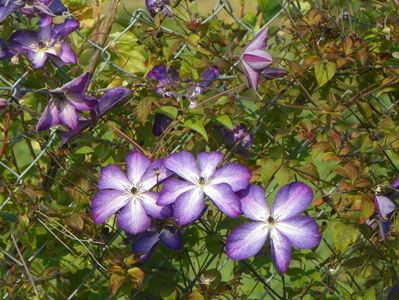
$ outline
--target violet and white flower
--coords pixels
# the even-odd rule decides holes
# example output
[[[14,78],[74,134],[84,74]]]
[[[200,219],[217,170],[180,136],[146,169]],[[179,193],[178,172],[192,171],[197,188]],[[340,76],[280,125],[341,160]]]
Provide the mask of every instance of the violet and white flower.
[[[147,77],[154,80],[158,82],[156,86],[156,93],[164,97],[177,98],[177,94],[175,90],[177,88],[177,84],[179,80],[179,74],[175,68],[171,68],[167,69],[167,67],[163,64],[155,66],[148,74]]]
[[[243,68],[244,72],[251,87],[256,91],[259,80],[260,74],[272,64],[272,56],[265,50],[267,47],[268,32],[268,28],[266,27],[257,33],[253,40],[252,40],[245,46],[241,55],[241,61]]]
[[[242,210],[244,215],[253,221],[236,227],[227,238],[226,247],[227,256],[235,260],[242,260],[255,255],[261,250],[269,236],[271,240],[271,247],[272,255],[276,268],[281,272],[285,273],[288,269],[291,258],[291,247],[294,246],[301,249],[307,249],[315,247],[319,245],[321,237],[317,224],[310,216],[299,215],[312,203],[313,193],[309,186],[300,182],[294,182],[283,186],[277,193],[271,210],[266,202],[264,193],[261,187],[257,185],[251,185],[244,191],[240,192]]]
[[[28,16],[34,16],[35,14],[42,15],[47,15],[51,16],[62,15],[63,12],[67,11],[66,7],[63,4],[61,0],[32,0],[30,1],[26,1],[25,6],[21,9],[22,13]]]
[[[154,228],[148,231],[140,233],[136,235],[132,235],[127,238],[127,242],[132,244],[132,251],[137,255],[141,263],[145,262],[152,256],[156,249],[159,244],[162,244],[169,248],[173,250],[180,250],[183,245],[183,241],[181,231],[174,227],[170,226],[166,226],[160,230]]]
[[[151,218],[163,219],[171,215],[170,207],[158,205],[157,200],[160,194],[150,190],[172,174],[167,169],[163,167],[162,160],[157,160],[151,163],[149,159],[138,151],[130,151],[126,158],[127,168],[127,177],[116,165],[109,165],[102,169],[98,185],[99,190],[91,201],[91,214],[95,224],[100,224],[113,215],[118,212],[117,221],[120,227],[128,233],[135,234],[148,230],[151,225]]]
[[[201,73],[201,78],[199,82],[191,84],[187,89],[186,94],[187,94],[187,98],[190,99],[190,108],[192,108],[196,107],[196,98],[200,95],[205,93],[209,88],[214,81],[219,77],[220,73],[220,69],[215,65],[211,65],[208,69]]]
[[[85,95],[88,86],[90,81],[90,75],[86,72],[63,86],[50,92],[52,96],[38,122],[36,129],[39,131],[46,130],[55,125],[63,125],[72,130],[78,130],[78,122],[79,112],[88,111],[94,108],[97,102],[95,98]]]
[[[228,147],[232,147],[236,146],[240,148],[248,148],[252,145],[253,141],[253,137],[251,133],[249,132],[247,127],[243,124],[239,124],[241,125],[235,125],[232,130],[229,129],[225,127],[222,127],[221,130],[222,133],[225,138],[225,142]]]
[[[146,0],[145,3],[147,10],[149,11],[150,15],[154,17],[156,14],[161,12],[162,13],[172,18],[173,14],[170,7],[168,6],[169,2],[169,0]]]
[[[205,209],[204,198],[206,194],[214,204],[225,214],[230,217],[238,217],[241,212],[239,199],[235,192],[244,189],[248,186],[251,175],[248,169],[237,163],[229,163],[222,167],[218,168],[223,159],[223,154],[220,152],[202,152],[197,155],[197,161],[191,153],[185,151],[173,154],[167,157],[164,162],[165,167],[183,179],[170,178],[164,184],[159,198],[157,202],[160,205],[167,205],[174,204],[173,213],[174,217],[180,225],[187,225],[200,218]]]
[[[131,95],[131,90],[127,88],[121,87],[116,88],[112,88],[107,90],[99,97],[98,101],[95,102],[95,106],[91,110],[90,117],[78,116],[78,125],[76,130],[70,130],[66,131],[61,134],[61,138],[63,143],[67,143],[74,137],[89,127],[96,124],[96,123],[101,117],[107,113],[114,107],[120,104],[124,101],[127,100],[129,95]]]
[[[24,0],[0,0],[0,23],[10,15],[15,12],[19,11],[24,5]]]
[[[385,240],[387,238],[390,228],[392,224],[392,220],[396,206],[394,202],[389,198],[397,196],[397,191],[391,191],[386,194],[377,193],[374,199],[378,217],[380,234],[381,238]],[[390,188],[396,190],[399,188],[399,177],[390,184]]]
[[[67,36],[79,28],[79,21],[72,19],[66,19],[64,23],[55,25],[52,22],[52,16],[45,16],[40,19],[39,24],[40,30],[37,32],[30,30],[18,30],[10,37],[10,47],[16,55],[26,53],[29,60],[34,68],[39,68],[43,66],[48,58],[50,57],[57,61],[66,64],[74,64],[78,61],[76,55],[69,44],[64,40]]]

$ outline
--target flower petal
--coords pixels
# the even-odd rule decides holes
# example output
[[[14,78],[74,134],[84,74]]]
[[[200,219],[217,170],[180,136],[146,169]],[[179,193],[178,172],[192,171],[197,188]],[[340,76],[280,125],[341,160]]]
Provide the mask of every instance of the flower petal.
[[[217,170],[216,171],[211,182],[212,186],[214,184],[225,183],[229,184],[234,192],[244,189],[248,186],[250,177],[251,179],[251,174],[247,168],[237,163],[230,163]]]
[[[257,254],[262,248],[268,236],[269,229],[265,223],[261,222],[251,222],[239,226],[235,228],[227,238],[226,245],[226,254],[231,258],[235,260],[241,260],[246,259]]]
[[[280,188],[276,195],[272,210],[273,217],[279,221],[294,217],[305,210],[311,203],[313,198],[313,193],[310,187],[304,183],[300,182],[294,182],[284,186]]]
[[[38,38],[43,42],[49,41],[51,37],[52,18],[51,16],[44,16],[42,17],[41,17],[38,23],[40,28],[38,34]]]
[[[83,94],[71,93],[65,93],[67,101],[76,109],[76,110],[81,112],[90,110],[96,105],[97,101],[95,98],[87,96],[81,95]]]
[[[240,202],[238,197],[233,191],[229,185],[225,183],[220,184],[212,185],[205,186],[203,190],[205,193],[212,201],[223,213],[232,218],[237,217],[241,214]]]
[[[210,178],[214,173],[216,169],[219,164],[223,159],[224,156],[222,152],[217,151],[215,152],[205,152],[199,153],[197,157],[200,170],[200,175],[205,178]]]
[[[11,47],[16,48],[17,52],[20,52],[33,45],[37,43],[38,42],[37,35],[35,31],[27,30],[19,30],[14,33],[10,38],[10,43]]]
[[[56,55],[66,64],[76,64],[77,62],[77,58],[76,54],[68,43],[64,41],[63,41],[61,42],[60,43],[61,47],[61,51],[60,55]]]
[[[158,206],[159,205],[168,205],[174,203],[179,196],[184,193],[194,188],[196,188],[190,183],[185,181],[172,178],[170,178],[164,183],[159,197],[157,201]]]
[[[42,68],[45,63],[48,57],[48,55],[44,52],[38,51],[40,52],[36,52],[29,50],[27,54],[29,61],[31,61],[33,68]]]
[[[91,80],[90,75],[87,71],[78,77],[69,82],[64,85],[61,89],[70,93],[82,94],[85,93]]]
[[[54,25],[52,32],[52,38],[56,39],[61,38],[67,37],[70,34],[78,29],[79,29],[80,25],[79,21],[78,21],[74,19],[67,19],[63,22],[65,23]]]
[[[149,166],[144,174],[141,179],[141,184],[144,189],[149,190],[156,185],[161,183],[167,178],[174,174],[169,170],[164,167],[162,158],[158,160],[156,160]]]
[[[172,154],[165,159],[164,162],[165,167],[177,174],[179,176],[193,183],[195,183],[199,178],[199,173],[197,165],[194,156],[190,152],[184,151]]]
[[[201,189],[197,188],[193,188],[185,192],[178,197],[175,202],[174,207],[173,215],[179,225],[183,226],[191,223],[200,218],[205,209],[204,198],[204,194]]]
[[[125,193],[115,190],[102,190],[97,192],[91,202],[91,214],[95,224],[100,224],[102,223],[111,216],[125,206],[128,201],[129,201],[129,197]]]
[[[143,202],[141,203],[145,210],[147,214],[148,215],[154,218],[160,219],[164,219],[172,215],[172,211],[170,207],[168,206],[161,206],[156,203],[159,196],[159,194],[157,193],[151,192],[147,192],[140,195],[140,200]]]
[[[277,78],[286,76],[288,73],[288,71],[282,68],[270,66],[271,67],[266,68],[262,73],[266,79],[271,80]]]
[[[271,55],[265,51],[263,50],[252,50],[248,52],[245,52],[242,56],[242,60],[247,64],[254,70],[259,72],[264,70],[271,65],[273,60]]]
[[[379,217],[383,219],[383,220],[387,220],[387,216],[394,211],[396,206],[395,205],[388,197],[380,195],[376,195],[378,196],[375,196],[375,204]]]
[[[139,151],[130,151],[126,158],[127,168],[127,176],[130,182],[136,185],[140,183],[141,179],[149,166],[151,165],[151,161]]]
[[[72,130],[77,130],[78,128],[78,116],[76,111],[74,107],[68,103],[63,103],[65,104],[59,105],[60,115],[59,113],[60,121],[60,122]]]
[[[241,60],[242,66],[242,68],[249,84],[255,92],[257,90],[260,74],[249,66],[244,60]]]
[[[95,112],[97,116],[101,116],[109,111],[115,106],[119,104],[124,100],[126,100],[129,95],[131,94],[131,90],[127,88],[113,88],[104,92],[104,94],[99,98],[97,108],[96,106]]]
[[[259,49],[263,49],[267,48],[268,31],[268,27],[265,27],[257,33],[255,37],[244,47],[244,52]]]
[[[113,165],[108,165],[101,170],[100,176],[98,184],[98,187],[100,190],[109,189],[117,190],[126,192],[128,188],[129,188],[131,184],[130,183],[124,174],[117,166]]]
[[[151,219],[147,214],[140,201],[135,200],[131,199],[120,212],[117,218],[118,223],[122,230],[126,231],[127,233],[136,234],[140,232],[143,232],[150,228],[151,224]]]
[[[240,196],[241,207],[243,214],[248,218],[255,221],[265,221],[269,218],[270,214],[270,209],[265,199],[264,192],[262,188],[258,185],[252,184],[246,190],[238,192],[239,198]]]
[[[164,228],[161,232],[159,237],[162,242],[168,247],[175,250],[179,250],[183,247],[183,242],[182,238],[181,231],[175,228],[171,227],[169,228]]]
[[[287,272],[288,268],[291,258],[291,244],[287,237],[280,233],[277,229],[273,228],[270,233],[271,239],[271,243],[272,257],[277,270],[283,273]]]
[[[54,101],[50,100],[44,111],[37,124],[36,129],[38,131],[46,130],[50,128],[51,126],[59,124],[60,120],[59,119],[59,113],[58,108]]]
[[[321,235],[317,224],[311,217],[307,216],[299,216],[297,217],[279,222],[277,222],[275,226],[285,237],[289,239],[290,243],[294,246],[301,249],[307,249],[315,247],[319,245],[321,240]]]
[[[152,255],[156,248],[155,246],[156,246],[159,241],[159,233],[155,231],[147,231],[149,232],[144,232],[140,233],[133,237],[132,247],[132,251],[133,251],[135,255],[139,257],[141,263],[145,262]]]

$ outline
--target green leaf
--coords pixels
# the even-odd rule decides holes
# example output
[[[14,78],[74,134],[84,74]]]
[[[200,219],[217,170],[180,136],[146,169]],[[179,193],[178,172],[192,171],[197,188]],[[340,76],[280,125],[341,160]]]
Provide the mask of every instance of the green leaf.
[[[176,119],[178,114],[178,109],[176,107],[170,106],[164,106],[157,109],[157,112],[165,115],[173,119]]]
[[[265,20],[269,20],[278,13],[281,8],[281,7],[278,0],[258,0],[258,4],[263,15]]]
[[[316,79],[319,87],[323,86],[325,84],[330,80],[332,79],[336,72],[336,66],[334,62],[329,62],[325,63],[325,62],[320,61],[316,63],[314,67]]]
[[[231,130],[233,129],[234,125],[229,116],[226,115],[222,115],[216,118],[216,122],[217,122],[222,125],[226,127]]]
[[[203,121],[197,119],[189,118],[191,119],[187,119],[184,123],[184,126],[195,131],[199,133],[204,137],[207,142],[208,140],[208,136],[204,126]]]
[[[77,150],[76,151],[75,153],[78,154],[84,154],[93,153],[94,151],[91,147],[87,146],[83,146]]]
[[[335,222],[332,226],[332,230],[333,240],[335,247],[339,252],[343,252],[350,244],[355,242],[359,236],[360,233],[357,227],[351,224],[347,224],[339,222]]]

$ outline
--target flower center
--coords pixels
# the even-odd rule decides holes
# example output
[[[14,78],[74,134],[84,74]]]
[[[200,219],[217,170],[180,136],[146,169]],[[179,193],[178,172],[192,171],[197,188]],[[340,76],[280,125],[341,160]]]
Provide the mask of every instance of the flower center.
[[[132,187],[130,190],[130,191],[133,195],[137,195],[138,193],[138,189],[136,187]]]
[[[276,223],[274,218],[271,216],[269,216],[267,220],[267,223],[271,226],[272,226]]]
[[[199,179],[199,183],[200,185],[204,185],[206,183],[205,178],[201,176]]]

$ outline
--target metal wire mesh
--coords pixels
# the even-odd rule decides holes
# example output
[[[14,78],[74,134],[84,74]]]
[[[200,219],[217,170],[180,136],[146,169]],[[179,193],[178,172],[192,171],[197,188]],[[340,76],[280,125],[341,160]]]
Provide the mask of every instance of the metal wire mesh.
[[[49,214],[39,213],[38,222],[54,237],[53,241],[48,240],[38,244],[33,252],[18,248],[13,229],[11,227],[10,240],[7,244],[8,249],[0,248],[5,258],[15,263],[21,271],[16,284],[30,284],[37,295],[46,296],[47,284],[64,270],[59,270],[54,274],[42,275],[46,266],[35,265],[35,260],[43,250],[51,244],[55,243],[57,247],[64,247],[71,255],[71,266],[64,267],[73,269],[73,260],[79,261],[83,258],[91,258],[86,263],[87,268],[78,275],[80,279],[69,295],[63,295],[63,298],[70,299],[78,296],[82,288],[91,280],[103,281],[108,279],[107,270],[102,261],[104,252],[120,235],[120,231],[116,231],[106,244],[98,246],[95,241],[83,240],[74,234],[63,224],[54,219]],[[32,160],[22,169],[16,168],[14,164],[4,159],[0,160],[0,168],[13,176],[13,182],[3,182],[7,196],[0,205],[0,211],[5,213],[16,205],[15,200],[29,175],[42,172],[39,165],[40,161],[54,156],[58,147],[55,143],[56,139],[56,132],[52,131],[45,142],[39,141],[40,149],[37,155],[33,153]],[[351,250],[361,245],[364,241],[354,245],[347,252],[340,254],[335,253],[330,246],[331,254],[326,258],[313,258],[309,261],[318,267],[322,275],[321,280],[324,289],[320,287],[320,294],[329,293],[334,290],[340,298],[345,294],[345,284],[354,278],[349,274],[340,273],[340,263],[350,257]],[[112,39],[108,40],[103,47],[89,40],[87,41],[92,47],[101,51],[101,61],[93,77],[98,77],[105,69],[109,68],[121,73],[128,78],[137,78],[137,76],[114,63],[111,58],[110,47],[136,26],[155,22],[143,9],[136,9],[131,14],[128,26]],[[276,282],[281,283],[282,278],[273,271],[262,269],[262,266],[255,266],[245,265],[253,274],[249,277],[253,282],[254,290],[260,286],[264,289],[263,299],[276,298],[274,294],[270,292],[270,288]],[[217,255],[208,254],[201,265],[193,265],[192,278],[185,278],[188,290],[197,284],[207,267],[211,266],[221,271],[227,264],[227,259],[219,260]],[[237,25],[253,34],[253,29],[241,21],[234,14],[231,3],[227,0],[219,0],[213,8],[211,14],[200,22],[204,24],[218,18],[222,12],[227,13]],[[23,75],[14,82],[10,82],[0,75],[1,84],[0,89],[7,92],[14,98],[18,97],[18,89],[23,89],[21,83],[30,71],[26,71]],[[281,9],[263,26],[268,26],[280,16],[285,14],[291,0],[281,4]],[[142,291],[157,273],[153,273],[147,276],[142,284],[131,296],[133,298],[141,295]],[[21,131],[19,135],[11,138],[25,141],[29,145],[33,138],[30,132]],[[309,146],[306,140],[287,156],[295,157],[305,148]],[[189,47],[185,42],[174,55],[172,59],[177,59]],[[323,190],[323,196],[327,196],[333,193],[336,187],[332,186],[327,190]],[[2,288],[3,299],[9,298],[9,293]],[[322,218],[326,212],[319,210],[317,218]],[[168,27],[162,26],[162,30],[169,32],[174,31]],[[17,249],[18,256],[14,256],[12,249]],[[164,260],[158,266],[158,270],[161,270]],[[181,276],[188,276],[177,269]],[[178,145],[173,151],[180,150]],[[388,113],[391,107],[386,107]],[[272,140],[277,142],[272,135]]]

